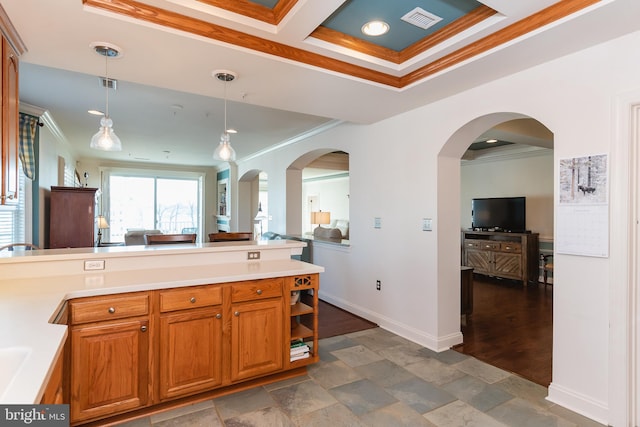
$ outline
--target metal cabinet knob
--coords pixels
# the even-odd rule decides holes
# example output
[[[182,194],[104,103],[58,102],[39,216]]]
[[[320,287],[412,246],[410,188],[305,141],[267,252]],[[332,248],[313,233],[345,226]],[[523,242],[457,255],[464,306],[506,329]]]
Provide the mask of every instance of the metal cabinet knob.
[[[216,313],[216,318],[219,319],[223,316],[219,313],[217,315]]]
[[[239,311],[235,311],[234,314],[234,316],[237,316],[235,317],[239,316],[240,312],[239,314]]]
[[[114,307],[110,307],[108,310],[108,312],[112,314],[115,313],[116,309]]]
[[[196,302],[196,298],[195,297],[191,297],[190,300],[191,303],[195,303]]]
[[[140,332],[145,332],[147,331],[147,327],[148,326],[144,325],[142,326],[141,326],[140,330],[142,331]]]
[[[258,295],[262,295],[262,292],[264,292],[260,289],[258,289],[257,292]]]

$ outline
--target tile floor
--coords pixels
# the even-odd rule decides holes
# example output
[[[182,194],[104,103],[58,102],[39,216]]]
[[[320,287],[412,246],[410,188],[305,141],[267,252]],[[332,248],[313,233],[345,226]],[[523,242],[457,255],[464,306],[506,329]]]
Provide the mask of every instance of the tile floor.
[[[545,400],[546,388],[454,351],[436,353],[380,328],[320,340],[320,362],[308,368],[308,375],[276,383],[125,423],[120,427],[218,427],[279,426],[330,427],[467,426],[489,427],[500,426],[568,426],[593,427],[601,425]]]

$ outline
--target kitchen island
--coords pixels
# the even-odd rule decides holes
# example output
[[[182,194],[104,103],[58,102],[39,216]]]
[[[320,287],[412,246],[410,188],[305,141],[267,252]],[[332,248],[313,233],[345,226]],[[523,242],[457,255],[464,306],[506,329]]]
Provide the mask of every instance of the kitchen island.
[[[200,392],[266,377],[271,373],[286,373],[317,360],[317,307],[289,305],[289,292],[295,289],[312,290],[317,299],[318,273],[325,271],[322,267],[290,259],[302,252],[305,242],[281,240],[276,241],[209,243],[188,245],[132,246],[46,250],[0,254],[0,317],[4,326],[0,331],[0,403],[38,403],[42,400],[47,384],[55,373],[55,362],[70,356],[70,366],[86,366],[87,361],[72,360],[74,354],[87,357],[86,351],[93,352],[102,347],[84,339],[90,334],[108,325],[104,316],[116,316],[110,321],[139,322],[131,338],[142,344],[140,378],[149,380],[149,384],[135,384],[144,395],[138,406],[147,407]],[[219,319],[219,326],[211,326],[221,341],[205,350],[222,348],[222,372],[215,374],[217,381],[204,386],[170,384],[175,372],[168,378],[160,366],[181,367],[175,352],[166,352],[167,347],[183,338],[185,329],[176,334],[175,322],[190,316],[199,319],[201,325],[213,325]],[[274,336],[269,332],[265,340],[278,342],[268,356],[276,359],[270,371],[257,369],[241,357],[248,352],[238,346],[259,347],[245,335],[265,318],[279,331]],[[74,380],[72,373],[71,386],[72,424],[102,418],[123,409],[117,405],[103,407],[96,412],[86,411],[73,421],[75,393],[84,394],[82,381]],[[294,340],[307,340],[311,351],[307,361],[289,361],[289,345]],[[309,315],[311,328],[297,324],[298,318]],[[125,318],[121,307],[113,304],[124,302]],[[120,341],[108,343],[117,349]],[[255,317],[242,314],[245,309]],[[116,322],[115,331],[123,326]],[[298,337],[298,329],[306,330]]]

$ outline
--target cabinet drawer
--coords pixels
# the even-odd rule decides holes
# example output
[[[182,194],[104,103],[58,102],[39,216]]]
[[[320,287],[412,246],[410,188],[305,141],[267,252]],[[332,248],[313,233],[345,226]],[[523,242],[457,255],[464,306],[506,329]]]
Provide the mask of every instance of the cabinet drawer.
[[[480,241],[476,240],[465,240],[464,243],[465,248],[474,249],[478,249],[482,246],[480,246]]]
[[[260,280],[243,282],[238,284],[232,285],[231,296],[233,302],[253,300],[276,297],[282,296],[283,278],[275,278],[273,279],[264,279]]]
[[[71,323],[76,324],[118,319],[129,317],[147,315],[149,311],[149,300],[147,292],[142,294],[130,295],[119,297],[112,296],[81,299],[71,301]]]
[[[521,251],[521,245],[520,243],[512,242],[502,242],[500,246],[500,250],[505,252],[509,252],[520,253]]]
[[[500,244],[499,242],[487,241],[480,241],[479,240],[477,249],[488,250],[499,250],[500,248]]]
[[[218,305],[222,304],[222,289],[220,285],[211,285],[209,286],[203,286],[184,288],[173,289],[165,291],[160,291],[160,312],[166,312],[187,309]]]

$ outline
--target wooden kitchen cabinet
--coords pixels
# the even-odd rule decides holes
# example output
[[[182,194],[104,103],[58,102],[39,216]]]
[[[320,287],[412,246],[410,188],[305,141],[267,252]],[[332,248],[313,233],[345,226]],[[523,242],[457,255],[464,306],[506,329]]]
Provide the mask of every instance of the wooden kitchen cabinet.
[[[149,365],[150,355],[149,310],[149,298],[146,292],[115,296],[82,298],[70,301],[71,343],[71,359],[70,363],[71,379],[70,414],[72,423],[106,417],[146,406],[150,399]]]
[[[18,82],[19,64],[18,55],[4,36],[1,43],[2,54],[1,79],[2,90],[1,117],[1,150],[2,154],[1,175],[2,184],[0,194],[0,205],[13,205],[18,203],[18,173],[19,161],[18,157],[19,129],[19,105]]]
[[[183,401],[218,395],[241,389],[246,382],[255,385],[302,374],[305,365],[317,361],[317,302],[318,274],[273,278],[217,284],[205,284],[115,295],[80,298],[69,301],[69,323],[71,327],[70,369],[71,373],[71,424],[75,426],[123,414],[117,421],[122,421],[128,412],[135,411],[136,415],[154,411],[157,404],[167,404],[176,399]],[[290,341],[295,337],[305,339],[313,349],[307,359],[289,362]],[[313,290],[313,303],[289,307],[288,289]],[[292,328],[291,319],[311,322],[308,326]]]
[[[284,369],[284,344],[283,303],[283,279],[277,279],[265,279],[232,285],[232,290],[231,357],[231,381],[233,382],[274,372]]]
[[[66,248],[91,247],[95,245],[95,209],[97,188],[75,187],[65,187],[51,186],[51,193],[49,236],[49,248]]]
[[[160,300],[159,349],[159,399],[163,401],[215,388],[222,384],[222,356],[223,352],[222,339],[223,331],[221,286],[213,285],[159,291]]]

